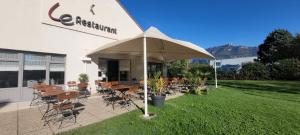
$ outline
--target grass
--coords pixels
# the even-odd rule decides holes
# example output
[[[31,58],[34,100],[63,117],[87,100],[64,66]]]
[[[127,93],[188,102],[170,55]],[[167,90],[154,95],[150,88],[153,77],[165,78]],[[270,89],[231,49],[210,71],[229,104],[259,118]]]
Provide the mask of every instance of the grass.
[[[83,135],[87,134],[91,135],[108,134],[183,134],[242,134],[249,134],[253,135],[258,134],[300,134],[300,82],[294,81],[220,81],[220,88],[216,90],[210,90],[208,95],[197,96],[188,94],[178,98],[167,101],[165,108],[157,108],[150,106],[150,111],[157,114],[156,118],[149,120],[144,120],[140,118],[141,112],[137,110],[107,120],[70,131],[62,134],[69,135]]]

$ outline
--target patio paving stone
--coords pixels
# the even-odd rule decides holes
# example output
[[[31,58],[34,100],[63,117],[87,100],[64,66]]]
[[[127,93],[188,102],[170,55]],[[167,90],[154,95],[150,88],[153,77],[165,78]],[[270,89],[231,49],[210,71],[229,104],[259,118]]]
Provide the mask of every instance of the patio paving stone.
[[[0,127],[0,134],[3,135],[17,135],[18,133],[17,127],[17,123],[14,123],[13,122],[6,124],[2,124]]]
[[[49,128],[45,128],[40,130],[24,133],[23,135],[53,135],[53,134]]]
[[[44,122],[39,118],[43,117],[42,116],[38,109],[36,109],[30,108],[32,109],[27,109],[19,111],[18,116],[18,126],[19,124],[18,128],[20,134],[24,134],[30,132],[41,130],[49,127],[45,126],[44,127]],[[38,117],[39,119],[37,119]]]
[[[13,104],[15,111],[11,110],[4,110],[4,111],[0,109],[0,135],[49,135],[58,133],[70,130],[76,128],[88,125],[94,123],[99,122],[112,117],[125,113],[127,113],[138,108],[133,104],[125,108],[123,108],[118,104],[115,105],[115,109],[112,108],[112,104],[107,106],[102,97],[103,96],[95,96],[89,98],[86,100],[79,100],[83,105],[76,108],[79,109],[79,114],[77,117],[77,121],[78,122],[74,123],[74,119],[68,120],[64,120],[62,125],[63,126],[59,127],[60,123],[59,121],[54,122],[55,120],[50,121],[48,124],[44,125],[44,121],[40,119],[46,108],[46,105],[35,106],[31,107],[27,106],[18,107],[18,105],[28,105],[28,103]],[[144,105],[142,100],[134,100],[135,104],[137,104],[140,108]]]
[[[9,112],[1,113],[0,116],[0,127],[2,127],[4,125],[11,124],[15,124],[17,127],[17,113],[19,112],[15,111],[12,111],[14,112]]]

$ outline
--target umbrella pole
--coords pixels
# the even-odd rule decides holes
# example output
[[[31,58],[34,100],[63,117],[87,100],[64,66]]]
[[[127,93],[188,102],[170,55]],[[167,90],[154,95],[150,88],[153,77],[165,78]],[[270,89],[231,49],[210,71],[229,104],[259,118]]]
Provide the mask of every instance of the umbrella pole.
[[[216,59],[215,58],[214,63],[215,77],[215,88],[218,88],[217,81],[217,74],[216,67],[217,69],[216,64]]]
[[[147,48],[146,35],[144,35],[143,42],[143,57],[144,61],[143,59],[144,63],[144,105],[145,103],[144,107],[145,107],[144,117],[148,117],[149,116],[148,111],[148,101],[147,97],[148,99],[147,82]]]

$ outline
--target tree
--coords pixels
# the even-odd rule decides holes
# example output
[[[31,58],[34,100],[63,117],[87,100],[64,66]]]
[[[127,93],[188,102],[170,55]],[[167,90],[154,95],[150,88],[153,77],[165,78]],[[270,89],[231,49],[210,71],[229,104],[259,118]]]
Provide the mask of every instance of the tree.
[[[264,43],[260,45],[259,44],[258,59],[259,61],[265,64],[271,64],[278,60],[287,58],[291,58],[290,46],[293,40],[293,36],[289,31],[282,29],[277,29],[269,34],[264,41]]]
[[[214,68],[211,66],[207,64],[193,63],[192,62],[189,66],[189,71],[193,74],[201,78],[207,77],[208,79],[212,79],[214,76],[213,77],[214,73]]]
[[[291,58],[298,58],[296,59],[300,60],[300,34],[296,34],[296,35],[292,43],[291,50],[293,57]]]
[[[168,76],[175,77],[182,77],[188,70],[188,61],[186,60],[176,60],[178,61],[171,62],[168,66]]]

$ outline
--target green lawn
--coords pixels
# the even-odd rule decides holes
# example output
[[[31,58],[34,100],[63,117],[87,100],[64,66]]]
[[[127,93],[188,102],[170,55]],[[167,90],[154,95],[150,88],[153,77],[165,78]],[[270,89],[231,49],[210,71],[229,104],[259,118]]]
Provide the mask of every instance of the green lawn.
[[[131,112],[94,124],[71,131],[62,134],[98,135],[101,134],[185,134],[244,134],[294,134],[300,134],[300,81],[290,81],[220,81],[220,88],[216,90],[210,90],[208,95],[197,96],[188,94],[178,98],[167,101],[166,106],[162,109],[150,107],[150,111],[157,114],[156,118],[149,120],[144,120],[140,118],[141,112],[138,110]]]

